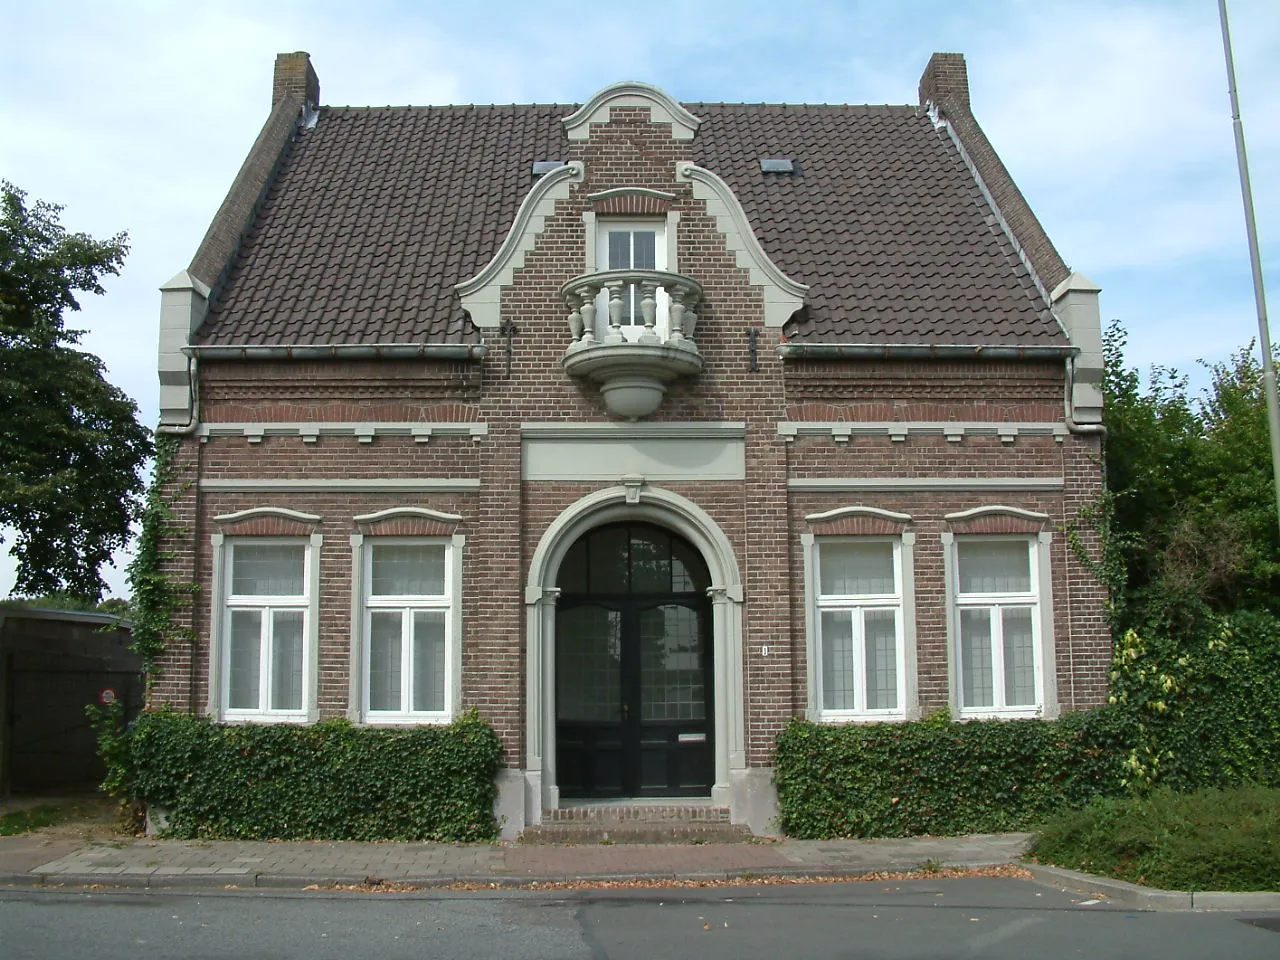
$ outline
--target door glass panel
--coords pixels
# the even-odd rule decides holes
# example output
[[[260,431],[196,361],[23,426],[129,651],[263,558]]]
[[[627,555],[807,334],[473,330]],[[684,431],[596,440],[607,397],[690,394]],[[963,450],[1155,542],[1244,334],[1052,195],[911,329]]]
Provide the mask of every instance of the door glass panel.
[[[558,616],[556,661],[557,671],[557,712],[560,720],[614,722],[621,720],[621,613],[601,606],[587,605],[561,611]]]
[[[651,270],[656,270],[656,232],[652,230],[639,230],[632,233],[633,243],[631,266],[636,269]]]
[[[384,611],[371,613],[369,684],[369,710],[399,711],[401,707],[402,611],[388,612]]]
[[[705,697],[702,658],[702,634],[698,612],[689,607],[673,603],[640,610],[639,615],[639,632],[641,675],[641,718],[646,721],[679,720],[705,720]]]
[[[631,267],[630,232],[622,230],[613,230],[608,233],[608,269],[625,269]]]
[[[302,710],[303,636],[304,617],[302,611],[277,611],[273,613],[271,704],[273,710]]]
[[[261,637],[262,612],[257,610],[232,610],[230,619],[228,707],[232,709],[259,709]]]
[[[1032,612],[1030,607],[1010,607],[1002,609],[1002,623],[1006,704],[1010,706],[1021,706],[1034,705],[1036,701],[1034,674],[1034,648],[1032,632]]]
[[[413,614],[413,667],[412,710],[417,711],[443,711],[445,704],[445,614],[441,611],[418,611]]]
[[[829,710],[855,710],[854,666],[852,640],[852,620],[850,611],[824,611],[821,616],[822,672],[823,708]]]
[[[898,680],[896,656],[896,615],[894,610],[866,610],[864,616],[864,652],[865,660],[867,709],[896,709]]]
[[[670,536],[663,531],[646,527],[635,527],[630,529],[630,557],[631,593],[672,593],[671,574]]]
[[[961,662],[963,696],[962,701],[964,707],[989,707],[994,705],[992,675],[991,623],[989,607],[960,610]]]

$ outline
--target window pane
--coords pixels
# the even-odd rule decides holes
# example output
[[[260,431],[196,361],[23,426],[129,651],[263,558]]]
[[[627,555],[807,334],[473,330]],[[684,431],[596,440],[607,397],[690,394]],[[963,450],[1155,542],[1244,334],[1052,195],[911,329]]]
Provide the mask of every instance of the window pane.
[[[651,270],[656,269],[656,232],[652,230],[642,230],[633,232],[633,261],[631,266],[637,269]]]
[[[300,544],[258,544],[247,543],[233,545],[231,594],[243,596],[300,596],[304,594],[304,546]]]
[[[866,696],[867,709],[896,709],[898,705],[897,690],[897,671],[896,616],[894,610],[867,610],[863,618],[866,681],[867,685]]]
[[[822,680],[823,710],[855,710],[855,686],[853,652],[852,613],[847,611],[834,612],[823,612],[821,616]]]
[[[962,707],[989,707],[994,705],[993,694],[990,608],[964,609],[960,612]]]
[[[620,230],[608,232],[608,269],[622,269],[631,267],[630,232]]]
[[[964,593],[1027,593],[1031,592],[1030,555],[1027,541],[979,541],[957,542],[959,574],[959,592]]]
[[[371,594],[375,596],[429,595],[442,596],[445,592],[445,548],[443,544],[377,544],[372,547],[372,563]]]
[[[413,668],[412,709],[416,711],[443,711],[445,707],[445,612],[418,612],[413,614]]]
[[[820,591],[825,596],[881,595],[896,593],[892,543],[886,542],[825,542],[820,545],[819,563],[820,569]]]
[[[574,543],[565,556],[560,567],[557,580],[557,585],[564,594],[573,594],[584,593],[588,592],[587,573],[587,539],[583,538]]]
[[[302,611],[274,611],[272,617],[271,710],[302,710],[303,670],[303,629],[304,617]]]
[[[629,540],[627,528],[622,527],[606,527],[591,534],[589,546],[590,554],[590,588],[592,593],[624,593],[629,591]]]
[[[699,553],[678,537],[672,537],[672,588],[674,592],[694,592],[705,595],[705,591],[710,585],[710,579],[705,563]]]
[[[228,709],[259,709],[262,610],[232,610],[228,643],[229,679],[228,684]]]
[[[631,593],[671,593],[671,575],[670,536],[661,531],[639,527],[630,529],[630,561]]]
[[[1033,636],[1032,629],[1032,607],[1009,607],[1002,610],[1004,673],[1006,704],[1010,706],[1026,706],[1036,704]]]
[[[399,711],[401,707],[402,615],[400,611],[372,612],[370,620],[369,655],[369,710]]]

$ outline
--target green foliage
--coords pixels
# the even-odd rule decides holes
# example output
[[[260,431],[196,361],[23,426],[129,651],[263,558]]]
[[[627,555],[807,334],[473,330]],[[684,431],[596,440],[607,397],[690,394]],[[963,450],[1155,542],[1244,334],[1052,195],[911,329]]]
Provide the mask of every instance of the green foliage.
[[[358,727],[338,718],[311,725],[219,725],[207,719],[163,710],[141,714],[129,728],[122,751],[113,734],[104,752],[111,770],[105,785],[124,800],[141,800],[168,810],[167,835],[182,838],[446,841],[479,841],[495,839],[497,828],[492,811],[501,746],[495,732],[472,711],[449,725],[388,729]]]
[[[1125,757],[1125,783],[1143,790],[1159,783],[1185,790],[1208,786],[1251,783],[1280,787],[1280,636],[1280,620],[1266,612],[1244,611],[1229,617],[1213,618],[1194,636],[1129,631],[1117,642],[1111,675],[1111,702],[1134,722],[1136,736]]]
[[[143,660],[143,668],[149,679],[154,678],[156,661],[168,640],[176,636],[190,640],[190,631],[181,631],[175,625],[175,616],[191,599],[197,588],[196,584],[176,585],[163,571],[163,561],[171,555],[163,549],[164,539],[185,532],[176,528],[171,508],[174,498],[184,491],[189,482],[181,478],[175,462],[179,446],[177,438],[163,436],[156,444],[154,472],[141,515],[140,529],[134,557],[128,568],[128,579],[132,596],[131,647]]]
[[[1148,795],[1098,799],[1083,810],[1063,812],[1044,824],[1030,852],[1039,861],[1166,889],[1185,890],[1259,891],[1280,889],[1280,789],[1250,787],[1224,790],[1211,788],[1183,794],[1165,787]]]
[[[1187,635],[1204,628],[1207,617],[1243,608],[1262,608],[1280,614],[1280,527],[1277,523],[1261,366],[1251,345],[1223,363],[1210,366],[1211,383],[1203,397],[1191,397],[1186,378],[1167,368],[1153,367],[1145,391],[1137,371],[1123,365],[1124,332],[1114,323],[1104,336],[1106,420],[1109,432],[1105,446],[1107,493],[1098,515],[1104,543],[1122,560],[1122,569],[1108,568],[1106,581],[1113,593],[1113,619],[1119,634],[1131,628]]]
[[[1115,646],[1109,706],[1070,714],[1060,719],[951,723],[945,711],[913,723],[831,725],[794,720],[778,738],[775,774],[784,831],[803,838],[948,834],[1023,829],[1061,808],[1078,808],[1098,797],[1148,793],[1154,786],[1186,790],[1252,784],[1280,788],[1280,619],[1262,611],[1242,611],[1230,617],[1210,617],[1206,629],[1191,636],[1128,631]]]
[[[1121,764],[1132,735],[1129,722],[1118,710],[1103,709],[1073,714],[1056,721],[1027,720],[948,723],[945,716],[906,723],[829,725],[795,719],[778,737],[775,773],[783,829],[790,835],[803,838],[945,835],[1022,829],[1064,806],[1079,806],[1098,796],[1120,790]]]
[[[101,360],[74,347],[82,332],[65,328],[62,313],[78,309],[77,292],[104,293],[99,278],[118,273],[127,249],[123,233],[101,243],[84,234],[70,234],[59,224],[60,207],[41,202],[27,206],[24,192],[0,180],[0,464],[0,524],[16,531],[10,550],[18,565],[15,592],[26,596],[65,591],[96,601],[104,588],[98,569],[128,538],[143,486],[142,467],[151,451],[149,432],[138,423],[135,403],[104,379]]]

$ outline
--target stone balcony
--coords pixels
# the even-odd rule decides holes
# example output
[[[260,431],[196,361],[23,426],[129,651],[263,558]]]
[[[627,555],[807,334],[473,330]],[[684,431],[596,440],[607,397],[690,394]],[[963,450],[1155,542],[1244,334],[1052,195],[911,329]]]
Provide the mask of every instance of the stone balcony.
[[[663,271],[626,269],[599,272],[574,278],[560,289],[569,313],[572,341],[560,362],[568,375],[588,378],[597,384],[610,413],[633,421],[652,414],[661,405],[668,383],[679,377],[696,375],[702,370],[703,358],[692,338],[697,321],[696,309],[702,297],[702,287],[689,277]]]

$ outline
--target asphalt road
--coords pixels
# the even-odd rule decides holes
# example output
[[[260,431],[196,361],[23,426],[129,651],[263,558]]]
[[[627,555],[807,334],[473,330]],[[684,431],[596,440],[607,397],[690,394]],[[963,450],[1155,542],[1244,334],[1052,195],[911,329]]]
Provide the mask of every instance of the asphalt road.
[[[692,889],[594,890],[554,893],[513,892],[385,894],[202,892],[198,893],[22,890],[0,890],[0,956],[5,960],[148,960],[174,957],[224,960],[480,958],[582,960],[694,957],[703,960],[763,958],[882,958],[886,960],[968,958],[1135,958],[1239,960],[1280,957],[1280,914],[1257,926],[1231,914],[1147,913],[1120,910],[1028,882],[1009,880],[923,880],[919,881]]]

